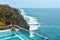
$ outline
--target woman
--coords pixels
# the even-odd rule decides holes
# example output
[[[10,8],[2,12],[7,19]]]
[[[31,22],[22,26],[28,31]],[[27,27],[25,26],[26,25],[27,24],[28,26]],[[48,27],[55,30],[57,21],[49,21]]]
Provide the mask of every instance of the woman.
[[[17,32],[18,30],[18,29],[14,27],[14,23],[11,22],[9,25],[9,29],[13,30]]]

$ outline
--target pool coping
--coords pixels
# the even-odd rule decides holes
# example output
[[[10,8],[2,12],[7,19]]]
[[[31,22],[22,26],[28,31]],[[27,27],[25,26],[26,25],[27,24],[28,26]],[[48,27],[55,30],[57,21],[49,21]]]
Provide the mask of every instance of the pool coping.
[[[0,32],[3,32],[10,31],[10,29],[5,29],[7,30],[0,30]]]

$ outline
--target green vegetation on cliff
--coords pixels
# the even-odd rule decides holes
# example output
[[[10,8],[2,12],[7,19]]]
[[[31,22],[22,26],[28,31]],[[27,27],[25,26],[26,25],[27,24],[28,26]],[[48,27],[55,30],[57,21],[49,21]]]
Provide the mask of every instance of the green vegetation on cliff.
[[[14,24],[19,25],[19,26],[29,30],[29,26],[25,20],[24,19],[22,15],[21,16],[21,11],[18,10],[18,9],[10,7],[9,5],[1,5],[0,3],[0,30],[2,28],[6,28],[7,24],[6,23],[7,20],[14,23]]]

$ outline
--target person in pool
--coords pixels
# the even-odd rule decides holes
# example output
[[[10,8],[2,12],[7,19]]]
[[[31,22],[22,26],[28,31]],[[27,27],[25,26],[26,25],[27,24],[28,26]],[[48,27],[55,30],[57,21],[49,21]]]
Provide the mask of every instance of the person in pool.
[[[17,32],[20,31],[18,29],[14,27],[14,23],[10,22],[9,27],[9,29],[13,30]]]

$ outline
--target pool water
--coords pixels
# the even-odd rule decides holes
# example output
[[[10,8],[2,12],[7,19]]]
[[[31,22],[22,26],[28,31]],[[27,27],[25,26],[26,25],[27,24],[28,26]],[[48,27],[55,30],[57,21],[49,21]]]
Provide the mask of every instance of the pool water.
[[[21,39],[17,37],[14,37],[12,38],[6,40],[21,40]]]
[[[21,29],[18,31],[20,32],[10,31],[0,33],[1,34],[0,39],[1,40],[48,40],[40,35],[34,34],[36,33],[31,32]],[[32,33],[32,34],[31,35],[31,33]]]

